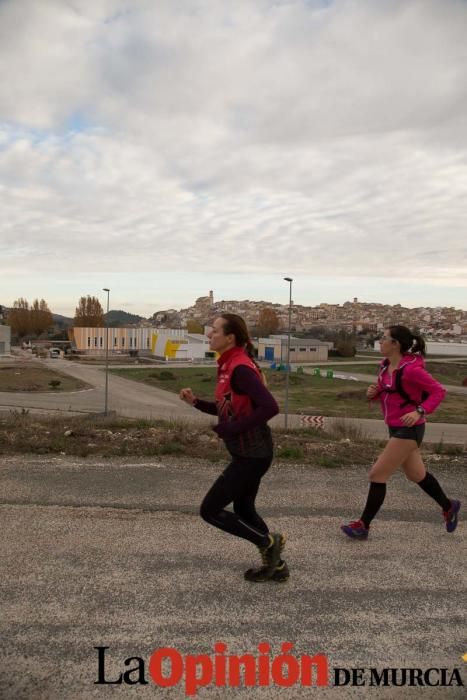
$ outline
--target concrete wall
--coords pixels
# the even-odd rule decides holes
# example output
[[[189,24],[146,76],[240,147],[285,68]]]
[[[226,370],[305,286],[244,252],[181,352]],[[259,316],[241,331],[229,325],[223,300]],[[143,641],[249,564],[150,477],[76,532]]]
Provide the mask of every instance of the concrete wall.
[[[426,349],[428,357],[431,355],[442,355],[451,356],[467,357],[467,343],[462,343],[454,342],[452,343],[446,342],[426,341]],[[375,342],[374,347],[375,350],[379,351],[380,347],[379,342]]]
[[[11,349],[11,330],[10,326],[0,325],[0,355],[10,355]]]
[[[428,341],[426,345],[427,347],[427,355],[433,355],[460,356],[467,357],[467,343],[456,343],[440,342]]]

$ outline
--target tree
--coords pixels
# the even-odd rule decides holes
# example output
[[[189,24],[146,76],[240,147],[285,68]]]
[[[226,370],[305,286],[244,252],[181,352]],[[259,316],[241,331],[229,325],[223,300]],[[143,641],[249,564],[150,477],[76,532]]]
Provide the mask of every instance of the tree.
[[[13,333],[21,339],[31,332],[31,318],[28,301],[23,298],[19,298],[18,300],[14,301],[13,308],[11,308],[8,317],[8,321]]]
[[[192,319],[188,319],[186,323],[187,331],[188,333],[195,334],[202,334],[204,333],[204,329],[202,325],[197,321]]]
[[[54,323],[52,315],[45,300],[43,299],[39,300],[35,299],[30,309],[30,319],[31,331],[38,336],[54,325]]]
[[[260,312],[258,319],[257,328],[258,334],[264,336],[268,336],[272,333],[274,333],[278,330],[279,326],[279,320],[275,311],[271,308],[265,307]]]
[[[79,301],[79,303],[75,310],[74,322],[74,326],[79,327],[104,327],[104,315],[102,307],[97,297],[87,295],[87,297],[82,296]]]
[[[337,337],[335,344],[336,349],[341,357],[351,357],[355,356],[356,352],[356,342],[355,335],[346,331],[342,329],[338,332]]]

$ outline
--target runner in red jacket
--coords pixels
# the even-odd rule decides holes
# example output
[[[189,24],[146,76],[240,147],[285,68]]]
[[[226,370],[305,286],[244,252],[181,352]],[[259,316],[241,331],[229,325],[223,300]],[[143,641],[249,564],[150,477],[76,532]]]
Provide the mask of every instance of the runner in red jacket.
[[[267,525],[256,511],[255,502],[261,479],[269,468],[273,457],[272,433],[266,422],[279,412],[276,401],[265,386],[260,369],[252,358],[253,349],[245,322],[239,315],[225,313],[216,319],[209,335],[211,349],[219,353],[215,402],[202,400],[196,397],[190,388],[181,389],[180,398],[201,411],[218,416],[218,424],[212,428],[224,442],[231,456],[231,462],[215,482],[203,500],[200,511],[202,518],[211,524],[229,533],[248,540],[255,544],[260,550],[263,564],[259,569],[250,569],[244,574],[247,580],[259,582],[268,580],[285,581],[289,576],[287,565],[281,558],[281,552],[284,546],[284,537],[278,533],[270,533]],[[233,502],[233,513],[225,508]]]
[[[425,344],[423,339],[404,326],[394,325],[386,329],[380,341],[383,358],[377,383],[370,386],[367,392],[368,399],[380,401],[385,421],[388,426],[390,439],[370,471],[369,477],[370,485],[367,501],[360,519],[341,526],[343,532],[353,539],[367,539],[371,522],[383,504],[386,493],[386,483],[395,471],[402,466],[407,478],[416,483],[441,506],[448,532],[453,532],[457,525],[460,500],[448,499],[435,477],[426,471],[419,448],[423,439],[425,428],[425,415],[433,412],[444,398],[446,391],[424,368]]]

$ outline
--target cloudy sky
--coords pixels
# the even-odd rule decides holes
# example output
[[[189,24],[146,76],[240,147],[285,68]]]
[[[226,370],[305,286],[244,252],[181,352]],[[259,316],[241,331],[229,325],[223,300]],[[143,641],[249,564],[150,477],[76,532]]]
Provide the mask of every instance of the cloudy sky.
[[[0,0],[0,303],[9,306],[20,296],[45,298],[54,312],[71,316],[81,294],[105,296],[102,287],[111,287],[110,306],[146,316],[159,309],[186,307],[213,288],[216,299],[289,300],[285,276],[294,277],[293,300],[299,304],[341,303],[356,296],[361,300],[417,306],[451,305],[467,310],[467,1],[459,0],[154,0]]]

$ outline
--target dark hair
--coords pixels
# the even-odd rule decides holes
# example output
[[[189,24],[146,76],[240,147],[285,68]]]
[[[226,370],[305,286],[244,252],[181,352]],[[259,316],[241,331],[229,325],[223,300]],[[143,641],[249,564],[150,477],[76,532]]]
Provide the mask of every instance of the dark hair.
[[[409,353],[413,354],[418,353],[424,357],[426,354],[426,348],[424,339],[419,335],[412,333],[409,328],[402,325],[393,325],[388,327],[391,338],[399,342],[401,351],[403,353]]]
[[[228,313],[223,313],[219,315],[224,321],[224,335],[233,334],[235,337],[235,345],[239,347],[243,347],[251,359],[254,360],[254,347],[250,339],[248,330],[245,322],[243,318],[236,314]]]

